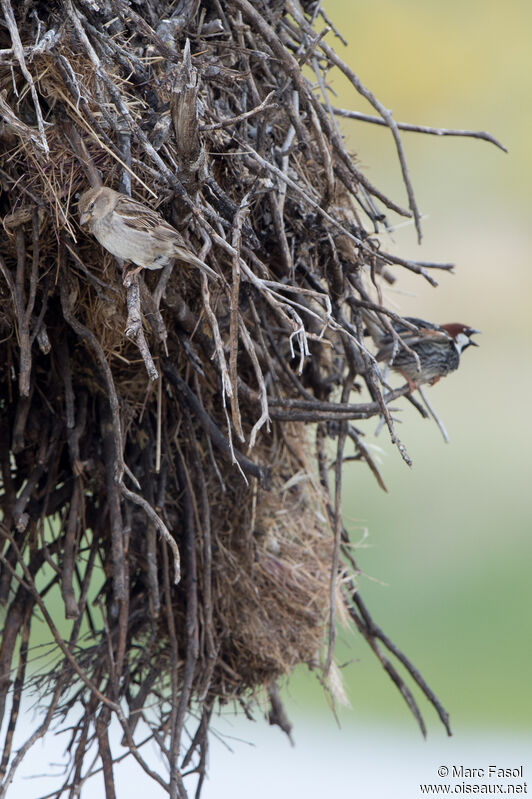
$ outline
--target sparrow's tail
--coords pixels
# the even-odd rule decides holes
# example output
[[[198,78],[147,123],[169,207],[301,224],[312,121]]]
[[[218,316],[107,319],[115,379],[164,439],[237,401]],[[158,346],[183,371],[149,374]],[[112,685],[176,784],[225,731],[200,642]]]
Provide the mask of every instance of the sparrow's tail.
[[[196,266],[201,269],[204,273],[218,281],[221,279],[218,274],[200,259],[198,258],[186,248],[176,247],[175,252],[177,258],[185,262]]]

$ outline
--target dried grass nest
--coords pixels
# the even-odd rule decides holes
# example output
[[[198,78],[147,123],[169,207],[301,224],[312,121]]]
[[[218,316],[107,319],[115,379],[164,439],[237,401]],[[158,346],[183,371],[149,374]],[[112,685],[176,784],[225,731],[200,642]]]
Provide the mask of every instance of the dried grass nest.
[[[416,702],[385,651],[400,659],[447,725],[447,715],[414,668],[372,621],[357,590],[355,560],[341,517],[341,475],[344,456],[364,461],[382,482],[356,420],[381,415],[406,459],[393,427],[388,404],[408,389],[386,390],[365,341],[362,309],[386,321],[397,316],[381,304],[380,281],[393,281],[395,267],[411,270],[433,283],[432,270],[451,266],[407,261],[384,251],[377,235],[390,211],[420,222],[395,122],[337,56],[320,27],[326,19],[318,3],[181,0],[177,2],[110,0],[28,0],[15,6],[4,0],[0,27],[1,198],[0,333],[1,604],[5,615],[0,653],[0,704],[5,730],[1,770],[7,787],[27,750],[59,718],[70,726],[70,761],[63,788],[79,785],[92,772],[103,767],[107,797],[113,796],[113,763],[119,757],[106,732],[113,716],[123,725],[123,744],[170,796],[187,796],[181,775],[191,769],[204,778],[209,722],[217,701],[237,700],[249,711],[266,691],[271,721],[290,731],[277,691],[277,680],[301,662],[331,676],[335,617],[350,616],[403,694],[423,728]],[[124,286],[120,266],[78,224],[76,197],[99,178],[158,209],[222,278],[218,286],[180,263],[171,271],[143,275]],[[410,206],[402,209],[370,184],[344,146],[326,88],[327,72],[338,67],[372,104],[396,140]],[[14,748],[14,731],[23,691],[36,682],[46,709],[33,738]],[[34,669],[28,649],[33,621],[39,615],[50,632],[54,660]],[[153,769],[138,748],[139,738],[157,741],[170,776]]]

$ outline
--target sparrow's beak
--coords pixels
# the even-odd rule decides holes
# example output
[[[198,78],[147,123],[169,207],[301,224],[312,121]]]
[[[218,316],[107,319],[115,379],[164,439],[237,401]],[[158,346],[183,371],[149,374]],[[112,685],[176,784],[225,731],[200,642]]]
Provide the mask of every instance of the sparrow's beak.
[[[89,220],[90,219],[90,215],[88,212],[84,212],[80,217],[80,225],[82,225],[86,224]]]
[[[479,345],[476,341],[472,340],[471,337],[473,335],[477,335],[481,334],[481,332],[477,330],[470,330],[469,333],[469,341],[470,345],[478,347]]]

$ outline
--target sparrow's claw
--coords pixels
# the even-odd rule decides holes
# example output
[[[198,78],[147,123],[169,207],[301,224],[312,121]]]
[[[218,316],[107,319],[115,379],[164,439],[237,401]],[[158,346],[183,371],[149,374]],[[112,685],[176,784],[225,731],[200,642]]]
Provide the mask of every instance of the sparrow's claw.
[[[139,273],[143,268],[142,266],[135,266],[129,265],[123,267],[123,285],[127,288],[130,286],[133,280]]]

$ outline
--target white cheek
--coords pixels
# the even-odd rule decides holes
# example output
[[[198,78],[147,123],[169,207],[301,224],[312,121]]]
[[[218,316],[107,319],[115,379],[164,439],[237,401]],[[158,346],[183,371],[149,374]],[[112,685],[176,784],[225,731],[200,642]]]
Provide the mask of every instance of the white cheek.
[[[470,342],[469,337],[461,332],[455,337],[455,341],[459,354],[463,348],[467,346]]]

